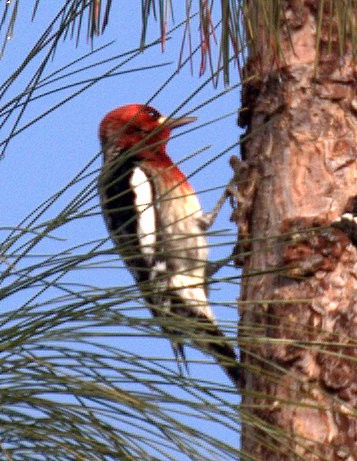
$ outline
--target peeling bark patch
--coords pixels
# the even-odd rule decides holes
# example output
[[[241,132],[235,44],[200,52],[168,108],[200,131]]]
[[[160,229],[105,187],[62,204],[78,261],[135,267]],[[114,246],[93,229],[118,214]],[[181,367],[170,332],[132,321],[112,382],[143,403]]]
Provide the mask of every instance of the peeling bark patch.
[[[309,375],[314,376],[315,374],[313,368],[312,361],[307,359],[306,352],[306,342],[309,335],[309,331],[296,328],[299,325],[298,318],[305,318],[309,313],[305,306],[301,305],[297,306],[292,304],[290,305],[275,306],[270,310],[271,320],[268,326],[268,337],[278,339],[277,343],[272,342],[267,353],[266,358],[274,361],[287,368],[291,368],[294,363],[294,371],[304,371],[309,370]],[[277,318],[284,318],[285,321],[278,323]]]
[[[260,122],[262,126],[275,116],[281,114],[286,108],[286,103],[283,91],[282,78],[284,78],[284,74],[273,69],[264,81],[253,71],[256,67],[258,60],[250,59],[246,67],[251,69],[249,72],[256,74],[254,78],[249,79],[244,87],[242,95],[242,106],[246,110],[241,110],[238,119],[238,126],[244,128],[250,125],[253,117],[262,116]],[[255,128],[247,130],[246,136],[249,135]],[[255,104],[259,100],[259,105]],[[256,108],[253,112],[251,108]]]
[[[349,86],[339,83],[334,83],[325,82],[324,85],[316,85],[316,94],[322,99],[334,100],[335,101],[344,100],[352,101],[353,95],[352,90]]]
[[[245,256],[249,254],[251,249],[250,237],[251,233],[251,214],[260,177],[256,166],[245,161],[241,161],[235,156],[231,158],[231,165],[234,170],[235,186],[236,187],[235,196],[238,206],[233,211],[231,217],[231,221],[236,223],[239,228],[238,242],[233,251],[235,265],[238,267],[242,266],[244,263]]]
[[[318,271],[333,271],[335,268],[343,252],[349,243],[346,235],[338,229],[331,230],[326,228],[327,223],[307,218],[284,220],[281,226],[281,232],[286,235],[282,237],[286,242],[283,248],[282,255],[282,266],[286,267],[286,276],[295,278],[312,276]]]
[[[350,40],[346,37],[346,49],[337,49],[342,29],[336,15],[326,11],[318,21],[319,13],[339,3],[319,0],[289,0],[279,3],[285,9],[281,29],[281,56],[271,47],[270,32],[262,27],[258,16],[257,44],[249,55],[243,92],[244,110],[240,111],[240,124],[248,128],[242,145],[244,161],[255,165],[260,177],[252,204],[242,216],[250,246],[249,254],[244,259],[240,336],[245,387],[243,406],[250,409],[260,425],[243,425],[242,440],[243,450],[253,458],[274,461],[306,460],[357,461],[357,265],[356,250],[344,229],[333,229],[333,223],[340,215],[353,212],[345,209],[348,199],[357,195],[356,133],[357,129],[356,67]],[[247,1],[255,13],[256,2]],[[341,7],[351,3],[340,1]]]
[[[330,360],[322,360],[321,363],[322,367],[321,368],[321,380],[325,387],[333,391],[338,391],[346,388],[351,385],[351,365],[337,358],[330,358]]]
[[[352,406],[357,407],[357,369],[355,365],[357,358],[357,336],[356,305],[352,301],[351,306],[346,306],[345,313],[329,312],[330,321],[329,323],[334,325],[333,331],[329,334],[322,334],[320,339],[325,344],[317,356],[317,362],[321,369],[320,380],[327,391],[336,393],[339,398],[350,402]],[[350,296],[353,296],[353,289]]]

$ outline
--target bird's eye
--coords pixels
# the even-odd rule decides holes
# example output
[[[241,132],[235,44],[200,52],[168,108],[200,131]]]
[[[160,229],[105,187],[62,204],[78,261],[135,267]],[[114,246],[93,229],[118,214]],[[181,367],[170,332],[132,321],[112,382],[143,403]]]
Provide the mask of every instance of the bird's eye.
[[[146,107],[145,110],[146,113],[154,120],[158,120],[160,117],[160,113],[156,110],[150,107]]]

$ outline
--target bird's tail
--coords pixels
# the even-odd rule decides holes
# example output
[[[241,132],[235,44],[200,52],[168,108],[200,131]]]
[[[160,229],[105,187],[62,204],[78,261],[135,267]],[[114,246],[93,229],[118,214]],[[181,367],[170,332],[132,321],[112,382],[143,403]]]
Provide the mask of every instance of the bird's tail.
[[[236,387],[240,385],[240,370],[237,355],[225,336],[218,327],[206,297],[205,291],[202,284],[192,283],[192,277],[182,275],[171,278],[170,288],[165,291],[160,289],[146,297],[152,313],[158,320],[162,329],[170,338],[174,354],[180,371],[182,371],[182,365],[188,371],[184,348],[184,344],[187,339],[196,347],[205,353],[213,356]]]
[[[179,370],[182,374],[184,368],[187,374],[189,371],[184,348],[185,346],[184,341],[190,340],[194,346],[203,352],[213,357],[236,387],[240,387],[241,379],[238,358],[233,348],[228,342],[227,338],[214,323],[210,319],[197,317],[193,318],[188,318],[181,315],[178,320],[177,315],[159,319],[163,330],[169,336]],[[168,326],[171,322],[177,324],[177,320],[181,325],[180,329],[172,326]]]
[[[201,349],[205,352],[206,348],[208,353],[213,356],[236,387],[240,387],[241,379],[240,367],[237,356],[233,348],[227,342],[227,338],[216,328],[217,337],[218,341],[207,342],[205,347]]]
[[[184,348],[184,342],[188,340],[196,347],[203,352],[213,357],[236,387],[240,387],[241,378],[238,358],[233,348],[229,343],[227,337],[223,334],[214,321],[210,318],[199,316],[189,316],[181,314],[173,314],[165,319],[175,325],[180,325],[180,328],[175,326],[161,325],[164,331],[169,334],[173,350],[180,372],[182,372],[182,364],[188,373],[188,368]]]
[[[182,328],[179,329],[187,336],[191,338],[193,344],[202,351],[214,357],[217,362],[222,368],[236,387],[238,387],[240,382],[240,370],[237,355],[225,336],[218,327],[215,321],[213,313],[208,303],[205,288],[201,278],[189,276],[185,274],[176,274],[171,280],[171,292],[165,296],[170,300],[170,312],[178,316],[182,319]],[[182,343],[177,350],[180,356],[185,359]]]
[[[193,340],[194,344],[202,351],[214,357],[218,364],[219,364],[235,386],[239,388],[241,379],[238,358],[232,346],[228,342],[227,338],[220,330],[215,323],[214,323],[209,319],[203,318],[195,319],[196,326],[195,330],[197,333]]]

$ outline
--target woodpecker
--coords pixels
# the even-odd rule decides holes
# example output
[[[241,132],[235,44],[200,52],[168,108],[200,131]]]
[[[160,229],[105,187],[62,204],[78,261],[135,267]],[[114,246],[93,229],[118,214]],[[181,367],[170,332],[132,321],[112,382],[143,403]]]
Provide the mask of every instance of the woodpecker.
[[[163,116],[151,106],[132,104],[113,110],[105,116],[100,125],[99,134],[103,155],[103,165],[98,184],[103,215],[114,245],[132,274],[148,306],[165,333],[178,338],[172,345],[177,361],[186,364],[183,346],[179,340],[180,336],[191,336],[193,344],[204,352],[213,355],[236,386],[239,382],[239,370],[236,354],[217,325],[207,299],[207,287],[206,280],[208,249],[205,233],[208,224],[202,211],[198,198],[184,174],[172,161],[166,152],[166,146],[172,129],[196,121],[195,117],[170,118]]]

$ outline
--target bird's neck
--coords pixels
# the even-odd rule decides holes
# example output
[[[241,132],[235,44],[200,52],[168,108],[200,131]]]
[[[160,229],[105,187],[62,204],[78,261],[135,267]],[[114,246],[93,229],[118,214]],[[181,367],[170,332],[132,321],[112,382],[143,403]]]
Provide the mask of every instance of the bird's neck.
[[[165,149],[160,149],[160,151],[155,153],[154,155],[150,155],[150,151],[146,157],[145,155],[144,164],[148,167],[154,171],[156,171],[165,179],[165,183],[173,187],[177,185],[186,192],[193,192],[192,188],[188,182],[184,174],[177,165],[175,165],[167,154]]]

